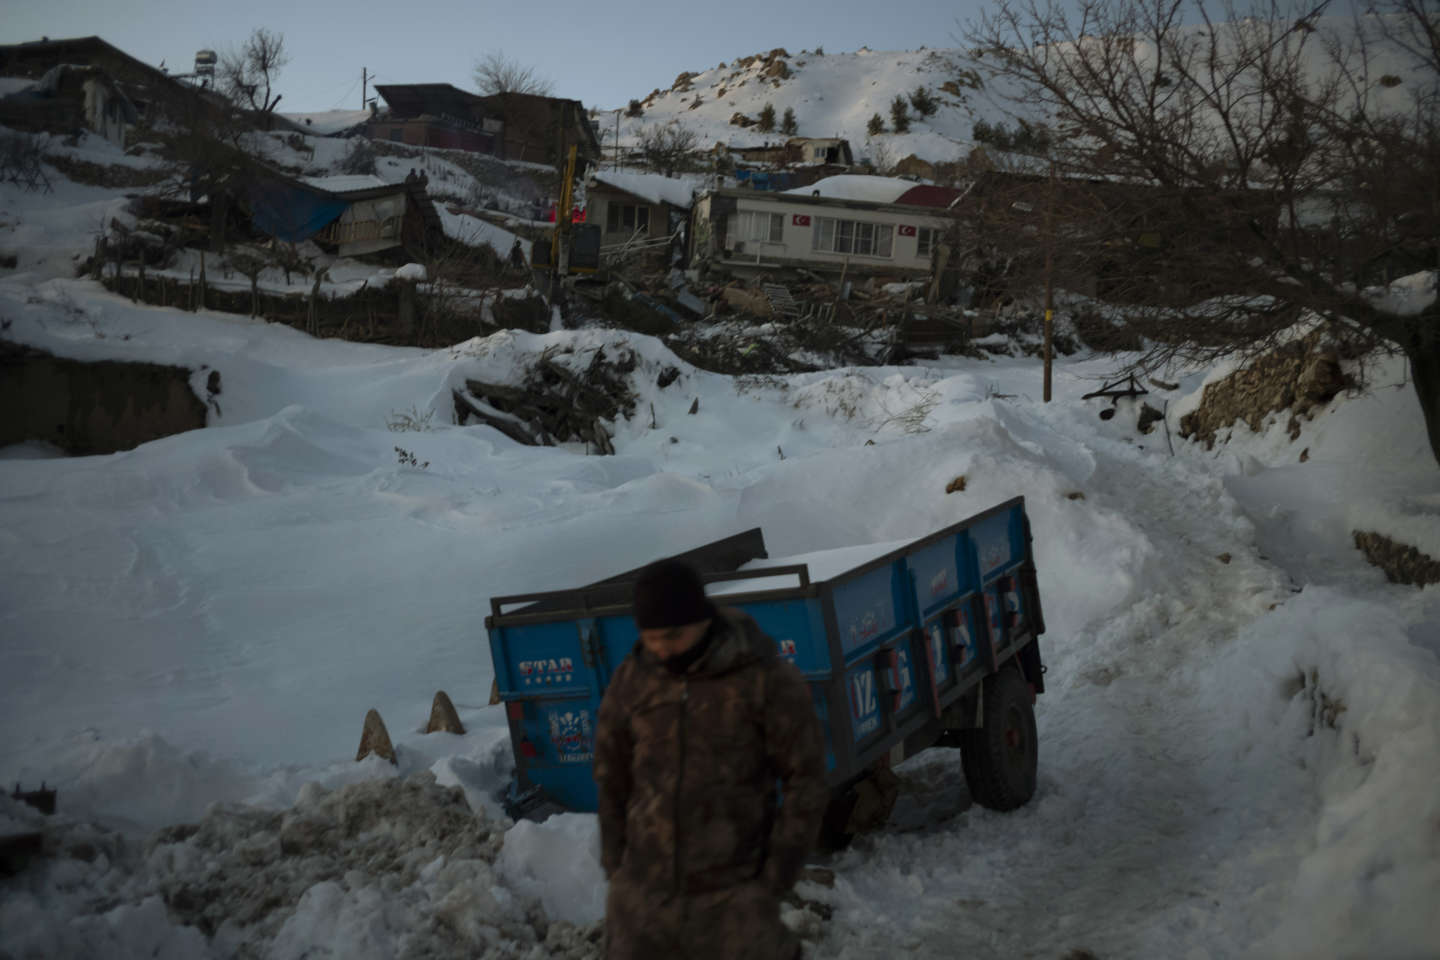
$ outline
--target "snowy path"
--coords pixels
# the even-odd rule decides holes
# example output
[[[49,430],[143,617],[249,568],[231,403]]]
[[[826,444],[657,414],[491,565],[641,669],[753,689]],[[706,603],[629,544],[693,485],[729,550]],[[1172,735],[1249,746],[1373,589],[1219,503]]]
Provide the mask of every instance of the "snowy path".
[[[1127,516],[1151,544],[1128,607],[1069,636],[1046,636],[1049,691],[1039,702],[1041,777],[1038,797],[1020,812],[1003,816],[973,806],[957,818],[907,833],[917,818],[934,818],[969,804],[957,754],[921,755],[899,769],[907,787],[890,829],[838,857],[836,891],[807,886],[803,892],[837,907],[820,953],[862,958],[900,949],[918,956],[1059,956],[1079,947],[1102,956],[1229,956],[1241,954],[1264,933],[1253,921],[1278,908],[1282,889],[1268,882],[1270,847],[1294,842],[1314,825],[1312,815],[1294,816],[1308,801],[1302,776],[1284,780],[1293,790],[1247,790],[1251,765],[1269,763],[1264,755],[1247,758],[1231,719],[1217,715],[1214,665],[1247,624],[1290,595],[1285,575],[1257,556],[1250,527],[1217,479],[1183,460],[1149,456],[1124,443],[1100,439],[1085,450],[1096,462],[1086,497]],[[1079,446],[1055,433],[1043,438],[1048,448]],[[1042,569],[1042,588],[1067,572]]]

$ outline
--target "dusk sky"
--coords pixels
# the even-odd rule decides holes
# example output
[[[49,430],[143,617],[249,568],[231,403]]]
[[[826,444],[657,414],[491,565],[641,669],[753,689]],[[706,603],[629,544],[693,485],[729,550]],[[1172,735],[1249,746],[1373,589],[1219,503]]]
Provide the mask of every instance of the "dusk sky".
[[[472,90],[472,66],[482,54],[495,49],[551,79],[555,95],[582,100],[587,106],[613,109],[671,83],[680,71],[697,71],[780,46],[795,54],[819,45],[832,52],[957,46],[958,23],[981,9],[977,0],[878,3],[873,0],[835,0],[821,5],[740,0],[725,4],[662,3],[655,0],[618,0],[608,3],[497,3],[490,0],[430,0],[369,5],[321,0],[250,0],[246,2],[152,0],[118,3],[95,0],[1,0],[0,43],[97,35],[139,59],[178,72],[190,72],[196,50],[210,48],[222,53],[241,44],[255,27],[283,32],[290,61],[279,77],[280,113],[360,108],[362,66],[381,83],[446,82]]]

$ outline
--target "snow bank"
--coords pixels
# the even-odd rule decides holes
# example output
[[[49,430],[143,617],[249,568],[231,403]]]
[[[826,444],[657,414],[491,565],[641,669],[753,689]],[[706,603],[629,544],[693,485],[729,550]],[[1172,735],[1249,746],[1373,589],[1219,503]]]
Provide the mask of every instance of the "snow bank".
[[[538,899],[550,918],[583,927],[603,923],[607,885],[601,865],[598,820],[594,815],[568,813],[552,816],[543,823],[520,821],[506,833],[498,865],[500,874],[518,894]]]
[[[1234,653],[1224,660],[1214,681],[1256,755],[1303,772],[1317,794],[1318,815],[1313,829],[1299,838],[1299,849],[1276,848],[1273,854],[1298,855],[1299,863],[1275,929],[1254,947],[1259,956],[1424,956],[1440,948],[1440,912],[1413,908],[1413,894],[1440,889],[1440,789],[1440,643],[1440,597],[1389,590],[1383,600],[1313,586],[1242,633]]]
[[[198,822],[160,830],[144,843],[63,817],[49,824],[48,856],[31,866],[0,902],[0,950],[15,955],[199,958],[261,955],[279,958],[391,958],[401,943],[417,954],[580,958],[598,956],[597,938],[536,910],[535,890],[511,890],[495,870],[504,839],[484,812],[471,813],[459,789],[439,787],[428,773],[405,779],[376,780],[330,791],[313,783],[302,790],[295,807],[279,813],[217,804]],[[53,922],[58,908],[69,918],[63,925]]]

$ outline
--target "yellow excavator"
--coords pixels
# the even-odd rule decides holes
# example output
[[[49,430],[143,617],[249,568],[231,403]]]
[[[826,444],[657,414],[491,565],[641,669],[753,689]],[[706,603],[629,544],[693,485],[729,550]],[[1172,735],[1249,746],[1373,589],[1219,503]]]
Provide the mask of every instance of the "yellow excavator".
[[[557,281],[572,273],[595,273],[599,267],[600,229],[598,225],[573,223],[571,214],[574,200],[574,183],[577,160],[577,147],[572,145],[569,149],[562,179],[560,197],[556,205],[555,226],[549,244],[538,240],[532,247],[532,266],[544,270],[554,269]]]

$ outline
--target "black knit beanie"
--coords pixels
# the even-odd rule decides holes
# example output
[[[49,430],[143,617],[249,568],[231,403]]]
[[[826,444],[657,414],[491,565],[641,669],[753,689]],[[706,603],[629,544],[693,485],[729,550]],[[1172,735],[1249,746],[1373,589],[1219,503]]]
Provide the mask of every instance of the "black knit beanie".
[[[634,585],[634,617],[639,630],[688,625],[712,618],[715,614],[715,608],[705,596],[703,582],[698,572],[686,563],[672,559],[664,559],[653,563],[642,569]]]

